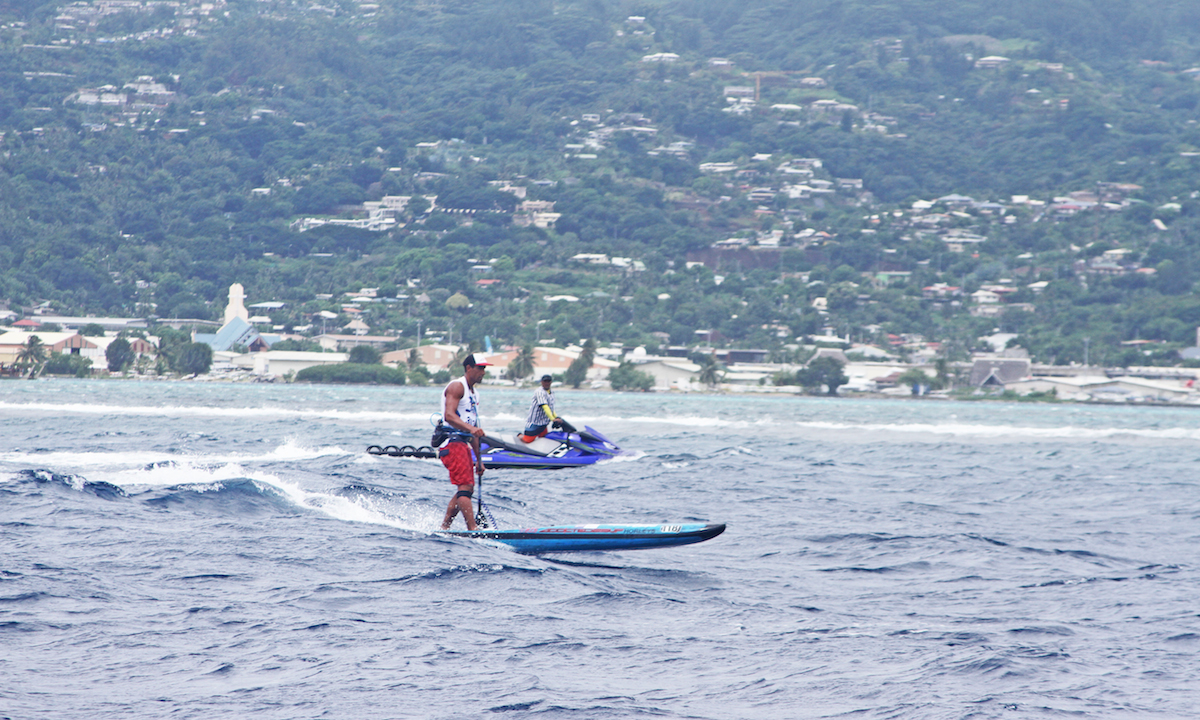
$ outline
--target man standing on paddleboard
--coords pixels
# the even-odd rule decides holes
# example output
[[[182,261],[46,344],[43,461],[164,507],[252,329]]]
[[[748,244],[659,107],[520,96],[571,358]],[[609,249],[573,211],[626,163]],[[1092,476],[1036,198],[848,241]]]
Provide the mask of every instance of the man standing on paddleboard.
[[[449,472],[450,480],[457,488],[457,493],[450,499],[441,529],[449,529],[455,516],[462,512],[469,532],[477,529],[472,502],[476,476],[482,477],[484,470],[480,449],[480,439],[485,433],[479,425],[479,402],[475,387],[482,379],[490,363],[476,361],[473,353],[463,360],[464,376],[449,383],[443,394],[443,421],[454,429],[449,438],[439,449],[439,457]]]

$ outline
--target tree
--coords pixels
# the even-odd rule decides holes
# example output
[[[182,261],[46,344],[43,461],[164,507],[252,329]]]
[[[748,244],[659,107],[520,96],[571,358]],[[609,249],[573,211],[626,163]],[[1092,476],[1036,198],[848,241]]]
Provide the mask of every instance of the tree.
[[[179,372],[193,376],[209,372],[213,357],[212,349],[208,344],[191,342],[186,344],[180,349],[176,362],[176,368]]]
[[[609,372],[608,378],[613,389],[618,391],[627,390],[639,390],[645,392],[650,390],[654,385],[654,377],[648,373],[637,370],[632,363],[625,361]]]
[[[849,379],[843,372],[843,364],[835,358],[828,356],[822,356],[812,360],[809,366],[797,372],[796,383],[808,389],[815,389],[825,386],[829,395],[837,395],[837,386],[844,385]]]
[[[912,395],[919,395],[924,394],[922,388],[927,390],[931,387],[933,380],[923,371],[917,368],[910,368],[900,375],[896,381],[900,384],[906,384],[912,387]]]
[[[65,353],[52,353],[42,367],[42,372],[46,374],[63,375],[73,375],[77,377],[88,377],[91,372],[92,360],[77,354]]]
[[[132,349],[132,346],[126,338],[117,338],[111,342],[106,349],[105,354],[108,369],[113,372],[119,372],[124,370],[132,364],[136,358],[136,355]]]
[[[935,360],[936,376],[935,380],[936,384],[935,387],[939,388],[953,387],[953,383],[949,361],[944,357],[940,357]]]
[[[412,217],[418,217],[428,212],[431,206],[429,201],[423,195],[415,195],[410,198],[405,207],[405,211]]]
[[[271,345],[271,350],[276,351],[293,351],[316,352],[323,352],[324,350],[316,341],[304,339],[295,339],[289,338],[277,342]]]
[[[351,348],[348,359],[349,363],[368,365],[380,364],[381,360],[381,353],[375,348],[368,345],[357,345]]]
[[[575,388],[579,388],[585,380],[594,360],[595,354],[595,342],[590,338],[584,342],[580,355],[569,366],[564,375],[564,382]]]
[[[49,352],[38,335],[31,335],[21,347],[16,358],[16,365],[23,371],[29,369],[31,377],[36,375],[39,368],[47,359]]]
[[[705,355],[701,360],[701,368],[697,376],[698,381],[709,387],[714,387],[719,383],[721,378],[719,366],[715,358],[711,355]]]
[[[158,348],[158,357],[156,363],[156,368],[160,374],[169,370],[177,368],[178,359],[184,348],[191,343],[191,337],[189,332],[181,329],[177,330],[168,326],[162,326],[157,328],[155,332],[159,339]]]
[[[410,370],[424,369],[424,365],[418,348],[414,347],[409,352],[407,360],[407,364]]]
[[[532,345],[525,345],[508,365],[507,372],[508,377],[515,380],[519,380],[529,376],[534,372],[534,363],[535,357]]]
[[[88,323],[81,327],[78,332],[81,336],[94,337],[104,337],[104,328],[97,323]]]

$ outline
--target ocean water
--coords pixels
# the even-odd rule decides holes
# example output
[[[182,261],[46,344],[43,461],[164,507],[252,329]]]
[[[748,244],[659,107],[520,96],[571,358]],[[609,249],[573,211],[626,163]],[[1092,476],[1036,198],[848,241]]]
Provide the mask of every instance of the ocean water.
[[[482,487],[500,526],[600,522],[712,521],[728,523],[726,534],[695,546],[616,553],[526,556],[481,543],[433,535],[452,490],[438,461],[370,456],[367,444],[426,444],[440,389],[59,380],[30,382],[0,381],[0,718],[988,718],[1192,718],[1200,715],[1200,483],[1200,411],[1180,408],[559,392],[559,409],[572,423],[594,425],[630,453],[594,467],[563,471],[489,470]],[[484,427],[518,431],[531,391],[483,387]]]

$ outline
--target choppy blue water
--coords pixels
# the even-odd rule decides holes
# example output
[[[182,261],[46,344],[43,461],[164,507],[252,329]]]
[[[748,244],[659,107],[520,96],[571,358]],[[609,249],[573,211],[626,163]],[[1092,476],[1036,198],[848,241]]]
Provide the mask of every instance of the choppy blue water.
[[[696,546],[635,552],[538,557],[432,535],[452,490],[438,462],[369,456],[366,444],[425,444],[439,389],[59,381],[0,381],[0,715],[5,718],[797,718],[1189,718],[1200,713],[1199,411],[1167,408],[562,392],[559,409],[573,422],[594,425],[634,454],[576,471],[497,470],[485,476],[484,493],[500,525],[697,520],[729,523],[726,534]],[[485,427],[518,431],[529,393],[484,387]]]

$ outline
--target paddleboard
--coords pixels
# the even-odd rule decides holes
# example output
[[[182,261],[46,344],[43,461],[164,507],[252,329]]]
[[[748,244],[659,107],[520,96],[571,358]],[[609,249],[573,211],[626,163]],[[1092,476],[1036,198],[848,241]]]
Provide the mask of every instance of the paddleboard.
[[[490,529],[471,531],[440,531],[441,535],[502,543],[521,553],[533,554],[563,552],[613,551],[667,547],[697,543],[714,538],[724,532],[726,524],[683,523],[678,524],[636,525],[618,524],[566,525],[504,530]]]

